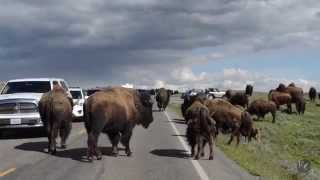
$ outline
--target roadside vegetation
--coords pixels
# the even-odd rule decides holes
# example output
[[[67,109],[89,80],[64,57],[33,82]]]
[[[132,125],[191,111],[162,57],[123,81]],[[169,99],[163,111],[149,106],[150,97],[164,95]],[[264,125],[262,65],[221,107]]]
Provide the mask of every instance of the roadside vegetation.
[[[263,177],[263,179],[274,180],[282,180],[286,179],[290,180],[311,179],[320,179],[320,107],[313,103],[308,102],[305,113],[302,117],[295,114],[291,114],[291,115],[277,111],[276,123],[272,124],[272,115],[267,115],[264,120],[255,121],[255,126],[261,129],[261,142],[259,143],[253,140],[251,143],[247,144],[243,142],[237,147],[234,142],[229,147],[226,143],[229,138],[229,135],[219,135],[217,142],[217,146],[230,158],[253,175]],[[312,170],[305,174],[298,173],[297,164],[299,160],[307,160],[311,162]],[[180,104],[175,104],[173,103],[169,105],[169,109],[181,115]],[[251,100],[262,98],[267,99],[267,93],[255,93]]]

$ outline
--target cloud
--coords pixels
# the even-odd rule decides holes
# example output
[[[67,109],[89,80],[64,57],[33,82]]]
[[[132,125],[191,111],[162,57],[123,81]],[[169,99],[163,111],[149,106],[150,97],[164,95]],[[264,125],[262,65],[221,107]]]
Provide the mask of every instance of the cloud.
[[[162,1],[148,0],[124,0],[118,1],[90,0],[3,0],[0,9],[0,60],[1,64],[0,77],[6,79],[25,77],[46,77],[50,76],[66,78],[71,84],[86,86],[132,83],[146,86],[161,85],[160,81],[167,82],[172,86],[192,86],[189,82],[205,84],[205,80],[209,80],[208,72],[197,74],[192,73],[190,65],[199,64],[205,65],[212,60],[223,60],[227,57],[234,56],[244,53],[251,53],[294,46],[309,47],[318,47],[320,38],[319,13],[320,2],[316,0],[294,0],[290,1],[274,0],[201,0],[200,2],[191,0],[166,0]],[[258,81],[245,73],[235,70],[235,72],[222,72],[231,81],[248,78],[245,82]],[[193,50],[207,48],[220,49],[210,52],[194,53]],[[231,83],[227,81],[222,83],[229,87]],[[217,80],[225,80],[218,75]]]

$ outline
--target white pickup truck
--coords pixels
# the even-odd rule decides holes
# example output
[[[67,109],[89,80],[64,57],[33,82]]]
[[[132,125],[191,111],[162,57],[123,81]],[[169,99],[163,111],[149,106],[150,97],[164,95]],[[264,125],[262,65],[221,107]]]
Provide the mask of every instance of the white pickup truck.
[[[208,98],[211,99],[218,98],[222,98],[225,94],[225,92],[223,91],[218,90],[220,89],[214,88],[208,88],[207,90],[206,88],[206,93]]]
[[[8,81],[1,91],[0,98],[0,136],[4,129],[21,128],[39,128],[43,127],[43,123],[42,123],[38,109],[38,103],[43,93],[50,91],[53,87],[53,84],[58,84],[64,88],[68,93],[71,97],[69,90],[68,85],[63,79],[49,78],[35,78],[33,79],[20,79],[12,80]]]

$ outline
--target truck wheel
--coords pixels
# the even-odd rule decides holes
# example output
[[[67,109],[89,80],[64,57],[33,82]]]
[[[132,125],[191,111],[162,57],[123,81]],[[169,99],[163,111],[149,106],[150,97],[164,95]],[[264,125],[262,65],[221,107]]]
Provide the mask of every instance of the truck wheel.
[[[213,100],[211,99],[215,99],[215,96],[213,95],[209,95],[208,99]]]

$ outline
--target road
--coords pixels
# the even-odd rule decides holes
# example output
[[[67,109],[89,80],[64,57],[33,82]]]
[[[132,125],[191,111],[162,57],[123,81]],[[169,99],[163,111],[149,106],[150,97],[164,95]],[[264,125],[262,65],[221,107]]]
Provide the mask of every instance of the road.
[[[126,157],[124,151],[120,151],[120,155],[116,157],[111,156],[111,146],[108,139],[105,135],[101,135],[99,141],[99,145],[102,149],[104,155],[102,160],[91,163],[87,162],[85,158],[86,152],[86,142],[87,136],[82,122],[78,122],[74,123],[71,135],[68,141],[68,148],[64,150],[59,149],[56,155],[50,155],[46,153],[47,138],[40,134],[42,133],[29,131],[7,132],[0,140],[0,178],[7,180],[62,180],[66,179],[71,180],[76,180],[81,179],[86,180],[93,179],[98,180],[102,179],[133,180],[158,180],[162,179],[169,180],[204,180],[209,179],[220,180],[242,180],[257,179],[240,168],[233,162],[225,157],[223,153],[216,148],[215,151],[215,160],[209,161],[207,157],[199,161],[195,161],[190,158],[184,137],[185,127],[183,120],[174,113],[169,111],[165,112],[160,112],[154,111],[154,121],[149,128],[146,130],[139,126],[134,129],[131,145],[133,153],[133,157]],[[179,99],[172,98],[174,101]]]

